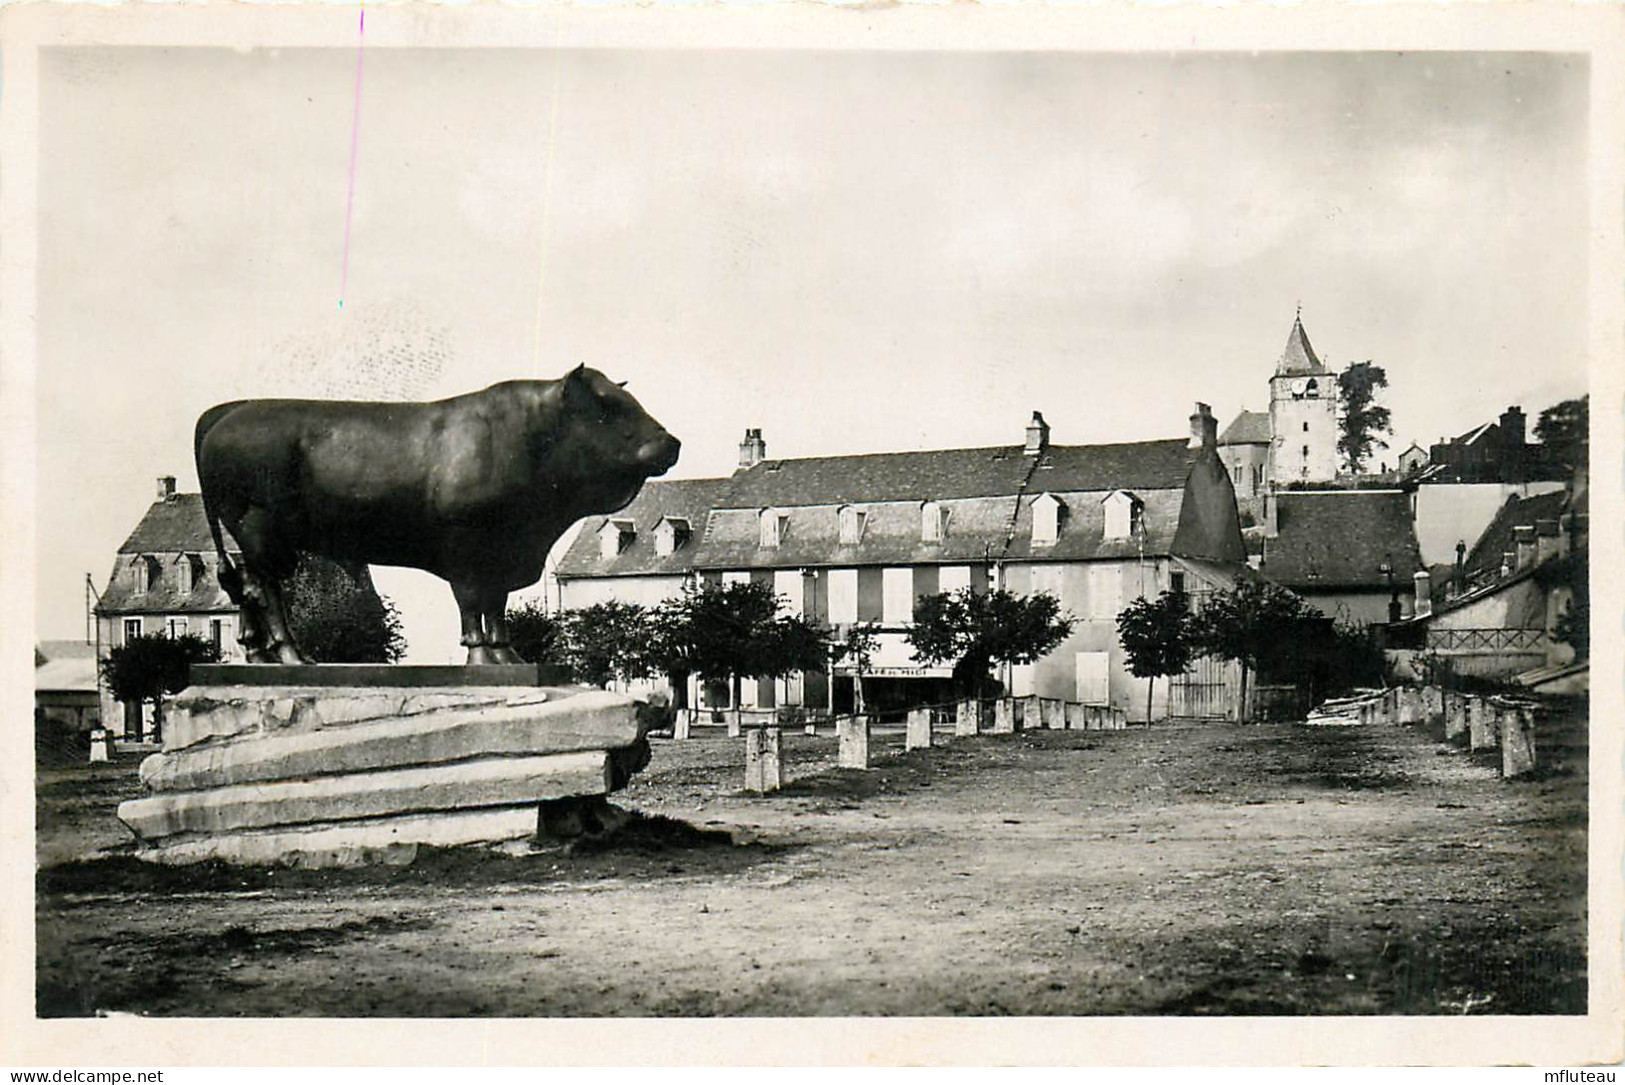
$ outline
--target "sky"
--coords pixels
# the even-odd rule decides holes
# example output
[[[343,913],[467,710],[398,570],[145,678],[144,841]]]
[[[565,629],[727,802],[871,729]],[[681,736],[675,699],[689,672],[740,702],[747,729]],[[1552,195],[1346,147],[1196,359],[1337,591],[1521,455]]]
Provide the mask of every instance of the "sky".
[[[1389,454],[1467,430],[1517,403],[1530,415],[1585,390],[1587,367],[1587,75],[1584,58],[1557,54],[1130,54],[816,51],[373,49],[362,54],[358,115],[356,49],[123,48],[42,50],[39,146],[37,636],[83,636],[85,573],[104,587],[117,548],[151,502],[159,474],[195,491],[191,426],[210,404],[241,397],[438,398],[521,376],[555,377],[582,361],[622,381],[685,445],[671,478],[727,474],[746,426],[762,428],[772,457],[1019,443],[1032,410],[1042,410],[1058,444],[1180,437],[1197,399],[1221,417],[1267,407],[1267,382],[1298,308],[1314,347],[1333,369],[1367,358],[1386,369],[1394,429]],[[454,659],[456,616],[448,590],[425,574],[384,570],[377,582],[403,609],[413,660]]]

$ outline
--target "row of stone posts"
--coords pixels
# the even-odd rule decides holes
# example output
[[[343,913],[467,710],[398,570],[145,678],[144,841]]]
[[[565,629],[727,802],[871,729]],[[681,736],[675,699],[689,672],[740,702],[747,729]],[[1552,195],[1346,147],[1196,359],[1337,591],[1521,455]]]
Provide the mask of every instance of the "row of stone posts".
[[[973,737],[981,733],[1008,734],[1024,729],[1119,730],[1127,728],[1126,713],[1122,709],[1032,696],[1019,698],[1005,697],[987,703],[968,698],[954,704],[953,737]],[[746,726],[744,730],[746,755],[746,790],[762,793],[775,791],[783,784],[780,764],[782,728],[775,726]],[[835,717],[839,768],[869,769],[871,720],[867,714]],[[926,749],[939,742],[931,707],[911,709],[906,719],[905,750]],[[683,720],[679,737],[687,737],[688,728]]]
[[[1431,685],[1422,687],[1403,686],[1361,692],[1352,697],[1326,702],[1310,713],[1308,721],[1313,724],[1387,724],[1441,726],[1446,742],[1465,746],[1472,752],[1500,749],[1502,777],[1511,778],[1531,773],[1536,767],[1535,717],[1537,706],[1534,702],[1512,697],[1473,694]]]

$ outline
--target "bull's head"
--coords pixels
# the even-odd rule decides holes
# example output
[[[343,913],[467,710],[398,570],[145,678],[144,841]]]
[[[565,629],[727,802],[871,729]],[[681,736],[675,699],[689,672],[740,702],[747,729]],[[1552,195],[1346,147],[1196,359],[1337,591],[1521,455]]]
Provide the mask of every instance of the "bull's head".
[[[580,364],[562,380],[563,403],[582,454],[601,471],[625,478],[635,478],[640,485],[644,478],[662,475],[677,462],[681,443],[647,413],[622,384],[611,381],[600,372]]]

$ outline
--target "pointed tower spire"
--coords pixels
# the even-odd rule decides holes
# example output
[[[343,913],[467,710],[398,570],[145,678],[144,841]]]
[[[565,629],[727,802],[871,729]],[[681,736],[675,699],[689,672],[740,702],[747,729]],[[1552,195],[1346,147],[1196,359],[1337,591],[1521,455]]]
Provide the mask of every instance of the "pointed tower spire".
[[[1295,320],[1282,355],[1278,362],[1275,376],[1316,375],[1329,372],[1315,353],[1302,326],[1300,302]]]

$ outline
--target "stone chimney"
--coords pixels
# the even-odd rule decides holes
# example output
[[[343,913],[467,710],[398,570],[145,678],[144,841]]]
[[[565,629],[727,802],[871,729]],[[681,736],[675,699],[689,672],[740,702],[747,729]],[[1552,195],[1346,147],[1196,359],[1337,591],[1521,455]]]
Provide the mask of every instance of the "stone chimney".
[[[745,431],[745,437],[739,446],[738,470],[744,470],[752,467],[762,462],[766,457],[766,448],[761,429],[757,428],[750,428]]]
[[[1514,405],[1502,413],[1498,421],[1501,439],[1504,446],[1522,446],[1526,441],[1526,419],[1521,407]]]
[[[1467,547],[1464,541],[1458,540],[1456,547],[1455,569],[1453,580],[1455,593],[1460,594],[1465,591],[1466,585],[1465,563]]]
[[[1217,433],[1217,421],[1212,414],[1210,405],[1198,401],[1195,405],[1195,411],[1190,417],[1190,435],[1187,447],[1191,449],[1212,449],[1216,447]]]
[[[1026,430],[1026,437],[1024,451],[1025,455],[1037,455],[1048,449],[1049,444],[1050,428],[1043,418],[1040,412],[1034,411]]]
[[[157,498],[161,501],[173,500],[176,496],[176,477],[167,475],[157,477]]]
[[[1418,617],[1425,616],[1431,613],[1431,578],[1429,572],[1425,569],[1420,569],[1413,574],[1414,590],[1414,615]]]
[[[1516,546],[1516,568],[1520,570],[1527,568],[1533,564],[1537,549],[1535,525],[1516,525],[1513,530]]]
[[[1561,555],[1563,551],[1563,539],[1557,519],[1543,519],[1537,521],[1535,525],[1536,563],[1543,563]]]

